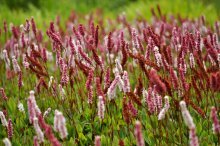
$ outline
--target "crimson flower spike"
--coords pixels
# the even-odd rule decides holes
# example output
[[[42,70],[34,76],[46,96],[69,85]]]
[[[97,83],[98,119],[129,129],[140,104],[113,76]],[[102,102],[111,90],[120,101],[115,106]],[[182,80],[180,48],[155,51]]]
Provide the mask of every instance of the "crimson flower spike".
[[[94,22],[91,22],[89,28],[90,26],[90,35],[91,33],[93,40],[95,37],[95,29]]]
[[[84,37],[85,33],[84,28],[82,24],[81,23],[78,27],[78,30],[80,34]]]
[[[110,68],[109,66],[106,70],[104,80],[104,87],[105,89],[109,87],[110,85],[110,81],[111,83],[110,78]]]
[[[17,39],[19,39],[19,34],[18,29],[14,26],[12,26],[12,30],[13,36]]]
[[[95,46],[97,49],[98,44],[98,40],[99,40],[98,34],[99,26],[97,25],[95,32],[95,36],[94,34],[95,40]]]
[[[93,78],[94,74],[94,71],[92,70],[90,70],[89,73],[86,83],[86,89],[89,90],[89,89],[92,85]]]
[[[55,33],[55,29],[54,22],[50,22],[50,25],[49,30],[54,33]]]
[[[74,34],[80,43],[81,43],[81,38],[78,32],[74,26],[73,25],[73,29],[72,29]]]
[[[30,22],[27,18],[26,20],[25,27],[25,32],[29,33],[30,29]]]
[[[71,53],[74,54],[76,54],[76,50],[75,46],[72,41],[72,37],[70,35],[69,41],[69,45],[71,49]]]
[[[112,38],[112,32],[110,32],[108,36],[107,47],[107,48],[110,53],[114,45]]]
[[[8,32],[8,28],[7,23],[8,22],[4,21],[4,33],[6,34]]]
[[[45,122],[42,115],[40,115],[42,114],[38,115],[39,122],[39,126],[43,129],[44,129],[44,132],[47,138],[51,143],[53,146],[61,146],[61,145],[58,140],[54,135],[51,127],[47,124]]]
[[[156,70],[152,68],[150,71],[149,75],[151,78],[150,77],[150,82],[154,84],[155,86],[156,84],[156,89],[158,93],[165,93],[167,91],[166,86],[162,81],[158,75]]]
[[[36,38],[37,35],[37,31],[35,22],[33,16],[31,19],[32,32],[33,32]]]
[[[8,134],[8,137],[11,141],[13,134],[13,127],[12,120],[10,118],[8,121],[8,127],[7,128],[8,132],[7,130]]]

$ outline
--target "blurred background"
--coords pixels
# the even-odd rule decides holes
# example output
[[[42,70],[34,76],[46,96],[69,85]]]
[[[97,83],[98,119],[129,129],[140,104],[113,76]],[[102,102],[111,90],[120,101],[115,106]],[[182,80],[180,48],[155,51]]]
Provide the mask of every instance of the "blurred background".
[[[37,24],[41,26],[42,24],[49,23],[52,19],[53,21],[58,14],[61,18],[61,21],[67,19],[70,15],[71,11],[80,14],[87,14],[91,12],[95,12],[97,9],[101,11],[104,17],[109,18],[115,18],[119,13],[124,12],[126,13],[128,19],[131,20],[137,17],[141,17],[145,18],[149,20],[151,16],[151,11],[149,10],[153,7],[156,8],[157,4],[159,4],[163,13],[168,14],[176,15],[180,14],[182,16],[186,17],[195,18],[199,16],[204,15],[209,23],[213,23],[220,18],[220,0],[0,0],[0,26],[2,26],[4,20],[11,23],[18,25],[25,22],[25,20],[31,18],[29,17],[34,16]]]

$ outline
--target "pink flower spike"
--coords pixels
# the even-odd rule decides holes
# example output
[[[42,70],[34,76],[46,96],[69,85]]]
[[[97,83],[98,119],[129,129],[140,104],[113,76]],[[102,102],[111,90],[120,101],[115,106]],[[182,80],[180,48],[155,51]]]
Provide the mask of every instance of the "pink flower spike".
[[[115,97],[115,93],[117,85],[118,85],[120,76],[116,76],[115,78],[108,89],[107,93],[108,97],[110,100],[114,98]]]
[[[39,126],[38,121],[39,120],[35,117],[33,120],[34,129],[35,129],[37,136],[37,137],[40,142],[44,142],[44,135],[42,131]]]
[[[5,100],[9,99],[8,98],[5,93],[4,88],[0,88],[0,93],[3,99]]]
[[[98,96],[98,116],[100,120],[104,119],[104,116],[105,108],[103,96]]]
[[[193,127],[192,129],[191,127],[189,134],[190,142],[190,146],[199,146],[198,137],[197,138],[195,127]]]
[[[60,133],[60,135],[61,139],[62,139],[66,138],[68,134],[66,126],[66,122],[65,118],[62,113],[63,112],[61,112],[57,110],[55,110],[54,123],[54,130]]]
[[[136,121],[135,126],[135,131],[134,132],[136,140],[137,146],[145,146],[143,137],[141,124],[140,121]]]
[[[124,81],[124,85],[123,89],[125,93],[130,92],[130,83],[127,71],[124,71],[124,73],[122,77],[123,83]]]
[[[8,123],[3,112],[1,110],[0,112],[0,118],[1,122],[4,127],[8,127]]]
[[[14,57],[16,56],[12,56],[12,60],[13,68],[15,72],[16,73],[22,72],[21,71],[20,66],[19,66],[16,58]]]
[[[216,134],[220,134],[220,125],[217,115],[217,111],[215,107],[212,107],[211,110],[211,116],[213,123],[213,132]]]
[[[64,62],[62,70],[61,83],[63,86],[68,84],[69,78],[67,73],[68,71],[68,67]]]
[[[185,101],[180,101],[180,106],[183,118],[186,125],[189,129],[196,127],[195,126],[195,125],[191,116],[186,106],[186,105]]]
[[[101,137],[99,136],[95,136],[95,140],[94,145],[97,146],[101,146]]]

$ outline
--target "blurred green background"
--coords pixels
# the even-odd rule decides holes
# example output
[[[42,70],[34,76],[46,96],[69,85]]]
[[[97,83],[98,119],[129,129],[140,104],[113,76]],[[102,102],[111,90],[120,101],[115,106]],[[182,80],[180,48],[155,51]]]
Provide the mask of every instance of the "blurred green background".
[[[57,15],[61,15],[61,21],[68,18],[72,10],[80,14],[87,14],[90,12],[94,12],[97,8],[102,10],[103,17],[109,18],[113,18],[117,16],[120,12],[125,12],[129,20],[135,19],[137,15],[141,17],[145,18],[149,20],[151,15],[150,10],[152,7],[156,8],[156,5],[159,4],[163,13],[176,15],[179,14],[185,17],[195,18],[202,15],[205,15],[208,22],[212,23],[220,19],[220,0],[59,0],[61,1],[55,0],[0,0],[0,26],[2,27],[4,19],[8,22],[12,22],[14,24],[19,24],[24,23],[26,19],[30,18],[32,15],[36,19],[36,23],[41,26],[46,23],[46,24],[55,19]]]

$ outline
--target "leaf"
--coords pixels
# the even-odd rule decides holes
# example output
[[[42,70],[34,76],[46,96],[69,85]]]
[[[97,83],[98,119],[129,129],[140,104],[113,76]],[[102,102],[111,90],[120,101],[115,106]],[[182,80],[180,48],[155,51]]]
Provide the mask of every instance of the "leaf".
[[[84,135],[83,133],[79,133],[79,140],[82,141],[86,141],[87,139]]]
[[[75,143],[73,137],[71,137],[69,141],[68,145],[75,145]]]
[[[119,140],[117,136],[114,136],[113,141],[113,145],[117,146],[119,142]]]

